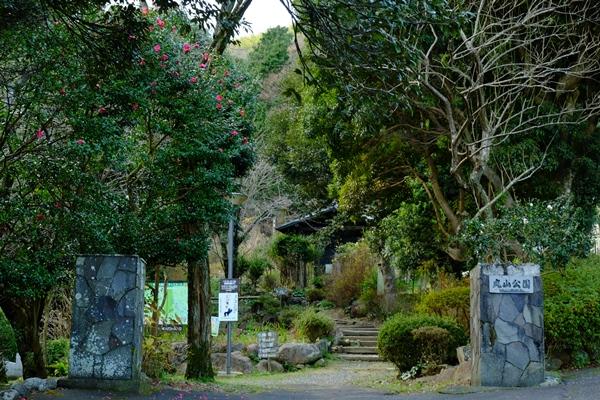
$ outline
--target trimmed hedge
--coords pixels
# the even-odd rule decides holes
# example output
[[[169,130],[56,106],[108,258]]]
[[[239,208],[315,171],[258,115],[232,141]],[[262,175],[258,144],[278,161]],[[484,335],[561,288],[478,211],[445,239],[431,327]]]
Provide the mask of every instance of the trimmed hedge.
[[[456,348],[467,343],[467,336],[463,328],[454,321],[448,318],[426,315],[406,315],[398,314],[385,321],[380,330],[378,337],[377,344],[379,353],[384,359],[394,363],[400,372],[410,370],[412,367],[425,362],[423,352],[420,339],[415,338],[413,332],[422,332],[417,329],[427,327],[436,327],[444,329],[450,334],[446,347],[446,352],[440,357],[443,362],[448,363],[452,363],[456,361]]]
[[[0,382],[6,381],[6,372],[4,368],[3,360],[7,360],[14,361],[16,356],[17,350],[17,345],[13,329],[5,315],[0,308]]]
[[[1,356],[8,360],[14,361],[17,353],[17,345],[14,332],[10,323],[1,309],[0,310],[0,356]]]
[[[547,349],[550,354],[557,355],[569,364],[578,368],[582,368],[592,363],[600,363],[600,256],[592,256],[585,259],[572,261],[564,271],[556,271],[544,273],[543,278],[545,294],[545,336]]]

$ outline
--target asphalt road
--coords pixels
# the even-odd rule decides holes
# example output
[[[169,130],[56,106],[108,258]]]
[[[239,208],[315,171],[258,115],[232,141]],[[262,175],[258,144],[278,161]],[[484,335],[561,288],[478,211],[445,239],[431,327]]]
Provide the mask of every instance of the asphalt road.
[[[166,389],[146,396],[117,394],[113,393],[96,391],[60,390],[44,394],[36,393],[30,396],[29,400],[118,400],[122,399],[139,400],[337,400],[428,400],[559,400],[600,400],[600,377],[596,374],[588,375],[584,373],[567,380],[562,384],[551,387],[546,387],[486,390],[472,393],[452,394],[433,393],[400,395],[367,390],[352,387],[332,389],[324,388],[312,389],[306,386],[276,390],[260,393],[239,394],[203,392],[192,392],[170,389]]]

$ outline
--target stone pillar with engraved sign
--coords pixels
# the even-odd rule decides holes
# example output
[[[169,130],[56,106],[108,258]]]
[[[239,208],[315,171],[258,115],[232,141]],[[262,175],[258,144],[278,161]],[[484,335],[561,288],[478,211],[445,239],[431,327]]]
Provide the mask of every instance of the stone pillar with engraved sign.
[[[532,264],[516,265],[480,264],[470,272],[471,297],[470,301],[471,313],[471,333],[472,361],[471,384],[486,386],[534,386],[544,381],[543,291],[539,266]]]

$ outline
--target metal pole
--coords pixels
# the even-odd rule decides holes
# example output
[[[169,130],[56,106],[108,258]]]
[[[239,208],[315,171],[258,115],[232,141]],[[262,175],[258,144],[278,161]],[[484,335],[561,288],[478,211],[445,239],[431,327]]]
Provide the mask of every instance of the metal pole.
[[[234,228],[234,220],[235,216],[233,215],[229,219],[228,236],[227,250],[228,268],[228,279],[233,279],[233,264]],[[226,366],[226,370],[227,376],[231,374],[232,333],[232,323],[227,321],[227,349]]]

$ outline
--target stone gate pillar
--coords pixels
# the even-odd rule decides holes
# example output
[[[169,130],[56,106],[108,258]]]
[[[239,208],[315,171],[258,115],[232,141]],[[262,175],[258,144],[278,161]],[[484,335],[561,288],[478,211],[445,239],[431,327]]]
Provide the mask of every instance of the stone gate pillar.
[[[543,382],[544,378],[543,292],[539,266],[531,264],[519,265],[480,264],[470,272],[470,298],[472,363],[471,384],[486,386],[532,386]]]
[[[143,334],[144,302],[145,262],[137,256],[99,255],[78,256],[76,263],[76,278],[74,295],[69,367],[69,379],[63,382],[63,386],[71,387],[94,388],[117,390],[139,390],[140,384]]]

